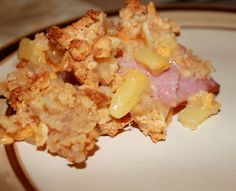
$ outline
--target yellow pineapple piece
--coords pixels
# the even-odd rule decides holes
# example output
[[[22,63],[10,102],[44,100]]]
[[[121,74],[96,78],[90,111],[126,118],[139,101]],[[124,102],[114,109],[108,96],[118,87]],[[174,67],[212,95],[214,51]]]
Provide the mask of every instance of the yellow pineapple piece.
[[[218,113],[220,109],[220,105],[215,99],[215,95],[211,93],[207,93],[206,91],[200,91],[200,92],[190,98],[186,107],[180,112],[178,116],[178,120],[185,126],[189,128],[194,129],[201,123],[212,115],[216,114]]]
[[[137,48],[139,49],[135,52],[134,57],[135,60],[142,65],[153,75],[158,75],[160,74],[164,71],[170,67],[170,63],[164,58],[159,54],[158,54],[150,49],[146,47],[140,47],[142,48]]]
[[[159,38],[157,42],[156,48],[156,52],[168,60],[169,60],[173,57],[177,56],[179,52],[179,49],[178,44],[176,40],[176,38],[173,34],[167,33],[159,33],[158,38]]]
[[[48,42],[44,35],[42,34],[37,34],[35,40],[31,40],[27,38],[23,38],[20,43],[19,45],[18,54],[18,58],[23,59],[29,60],[31,62],[37,64],[41,63],[45,63],[45,57],[44,52],[48,50],[49,49]]]
[[[148,79],[146,75],[139,71],[132,69],[124,76],[124,81],[121,83],[113,97],[109,108],[109,111],[112,116],[116,118],[120,118],[124,116],[131,111],[131,110],[139,101],[141,97],[144,93],[150,89],[150,84]]]
[[[20,42],[18,52],[18,58],[23,59],[25,59],[30,60],[30,59],[32,56],[33,51],[31,51],[32,47],[33,41],[27,38],[23,38]]]

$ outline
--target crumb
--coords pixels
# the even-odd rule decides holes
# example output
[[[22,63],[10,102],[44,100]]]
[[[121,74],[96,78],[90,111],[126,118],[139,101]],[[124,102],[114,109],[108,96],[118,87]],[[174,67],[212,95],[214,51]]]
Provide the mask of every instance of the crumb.
[[[101,11],[90,10],[81,19],[64,28],[53,26],[48,29],[47,33],[36,34],[33,40],[24,37],[20,43],[18,53],[19,61],[14,72],[9,73],[5,82],[0,83],[0,93],[5,99],[1,99],[0,130],[0,144],[10,144],[16,141],[25,141],[34,145],[38,148],[44,148],[50,153],[60,156],[73,163],[81,163],[85,161],[92,151],[96,150],[96,144],[100,137],[105,135],[113,137],[126,130],[132,128],[131,124],[135,124],[145,136],[149,136],[154,143],[166,139],[167,129],[173,114],[174,106],[169,103],[182,104],[171,98],[183,101],[187,101],[195,91],[203,90],[214,93],[219,92],[219,86],[210,76],[214,69],[210,63],[201,59],[179,43],[177,37],[181,31],[180,27],[175,22],[160,16],[152,2],[144,5],[137,0],[125,0],[126,6],[120,10],[118,21],[112,20]],[[147,68],[135,58],[135,53],[144,46],[153,57],[143,55]],[[169,66],[156,75],[152,74],[152,64],[160,65],[160,59]],[[4,115],[7,104],[13,112],[9,115]],[[169,75],[174,72],[178,78]],[[201,107],[204,102],[200,102],[197,106]],[[181,100],[178,96],[178,90],[181,94]],[[209,94],[214,98],[213,94]]]

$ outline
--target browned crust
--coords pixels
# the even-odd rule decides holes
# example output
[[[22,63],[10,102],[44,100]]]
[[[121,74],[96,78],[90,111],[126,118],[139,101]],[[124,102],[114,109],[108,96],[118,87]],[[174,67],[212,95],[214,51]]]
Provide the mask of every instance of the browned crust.
[[[82,40],[75,39],[70,42],[70,46],[69,51],[71,55],[75,61],[80,61],[85,60],[85,59],[89,54],[91,52],[91,48],[87,42],[83,40]]]
[[[11,105],[15,105],[19,102],[23,100],[22,99],[23,91],[21,87],[18,87],[14,89],[10,92],[10,99],[9,97]]]
[[[100,92],[95,89],[91,89],[87,88],[83,90],[84,95],[88,97],[99,107],[103,106],[107,106],[109,104],[110,98],[105,95],[104,93]]]
[[[51,43],[59,49],[65,51],[65,48],[61,46],[58,42],[61,37],[62,37],[63,33],[60,28],[56,26],[53,26],[49,28],[47,32],[47,37]]]

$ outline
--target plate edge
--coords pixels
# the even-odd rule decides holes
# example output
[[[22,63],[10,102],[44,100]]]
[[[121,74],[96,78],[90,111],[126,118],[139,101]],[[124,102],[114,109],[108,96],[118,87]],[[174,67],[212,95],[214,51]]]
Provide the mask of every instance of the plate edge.
[[[12,167],[19,180],[27,191],[33,191],[37,190],[36,188],[29,179],[23,169],[16,154],[17,152],[14,145],[6,145],[5,148],[7,155],[7,156]],[[158,10],[162,12],[163,11],[190,11],[197,10],[206,11],[223,12],[227,12],[236,13],[236,8],[230,8],[232,9],[216,7],[209,8],[202,6],[188,6],[184,5],[179,7],[175,7],[175,5],[171,5],[173,6],[164,6],[158,7]],[[0,48],[0,65],[7,61],[7,60],[15,54],[15,52],[18,48],[19,42],[20,42],[21,36],[13,41],[8,43],[4,46]],[[213,29],[236,31],[236,28],[223,27],[203,26],[191,26],[187,25],[189,26],[181,26],[184,28]],[[70,24],[82,17],[75,17],[77,18],[70,19],[66,21],[61,22],[57,24],[56,25],[60,27]],[[51,25],[50,26],[44,27],[28,34],[27,37],[31,38],[33,37],[35,33],[46,31]],[[116,16],[118,13],[118,11],[113,11],[106,14],[109,16]]]

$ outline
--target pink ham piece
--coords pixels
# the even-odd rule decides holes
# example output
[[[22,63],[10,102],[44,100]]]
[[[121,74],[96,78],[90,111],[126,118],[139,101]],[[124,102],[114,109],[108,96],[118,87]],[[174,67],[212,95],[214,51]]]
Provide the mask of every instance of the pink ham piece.
[[[186,101],[189,97],[195,93],[196,93],[201,90],[205,90],[209,92],[216,93],[219,89],[219,85],[211,78],[207,79],[203,79],[187,78],[182,76],[178,70],[176,66],[173,65],[171,68],[164,72],[159,76],[157,77],[153,76],[146,70],[140,66],[134,61],[127,62],[123,60],[120,63],[120,72],[122,72],[124,68],[134,68],[141,71],[147,75],[151,83],[151,86],[153,90],[153,97],[157,99],[163,103],[164,104],[173,107],[175,107],[182,102]]]

